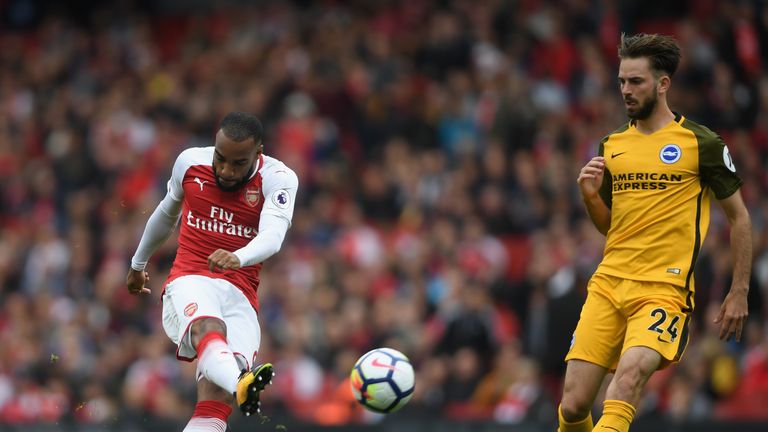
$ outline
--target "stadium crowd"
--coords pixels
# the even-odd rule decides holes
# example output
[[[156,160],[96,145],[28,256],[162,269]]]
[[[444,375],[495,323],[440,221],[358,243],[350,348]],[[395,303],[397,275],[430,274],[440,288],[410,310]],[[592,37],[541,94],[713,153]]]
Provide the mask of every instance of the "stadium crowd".
[[[174,158],[186,147],[212,145],[218,122],[227,111],[240,110],[258,114],[267,129],[265,150],[297,171],[301,185],[293,225],[282,250],[265,264],[260,288],[262,336],[261,359],[276,364],[276,384],[265,393],[265,412],[286,412],[310,423],[335,424],[376,421],[352,402],[346,378],[357,356],[372,348],[386,345],[408,353],[417,370],[416,396],[402,414],[511,423],[554,420],[564,357],[583,301],[586,282],[602,256],[603,239],[584,212],[575,182],[579,167],[596,153],[599,140],[626,120],[616,82],[616,46],[621,31],[673,33],[684,48],[683,64],[673,80],[671,107],[723,135],[744,181],[743,191],[754,225],[755,253],[749,322],[743,342],[719,342],[712,320],[731,279],[727,224],[717,208],[696,273],[696,310],[691,340],[682,363],[653,376],[638,416],[661,415],[669,419],[768,419],[768,308],[768,4],[758,1],[621,2],[593,0],[455,0],[359,1],[230,2],[217,9],[177,11],[168,0],[151,7],[127,1],[107,7],[93,1],[86,13],[44,8],[35,2],[0,1],[0,235],[0,425],[66,421],[96,425],[127,417],[151,417],[184,422],[194,407],[194,365],[178,362],[160,323],[160,292],[176,249],[172,237],[150,262],[151,297],[129,296],[123,280],[145,221],[163,194]]]

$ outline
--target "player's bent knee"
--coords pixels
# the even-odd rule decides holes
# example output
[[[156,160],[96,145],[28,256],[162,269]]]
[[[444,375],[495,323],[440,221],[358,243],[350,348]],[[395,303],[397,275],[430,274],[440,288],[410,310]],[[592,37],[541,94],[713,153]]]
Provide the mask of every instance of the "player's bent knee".
[[[577,422],[586,418],[589,414],[592,407],[592,401],[590,401],[585,398],[579,398],[573,395],[564,394],[560,404],[560,410],[563,417],[567,422]]]
[[[203,378],[198,381],[197,390],[198,401],[212,400],[222,402],[228,404],[232,404],[234,401],[234,396],[225,390],[204,378]]]
[[[198,341],[206,334],[212,332],[217,332],[226,336],[226,326],[224,322],[217,318],[200,318],[192,323],[189,331],[194,346],[196,346]]]

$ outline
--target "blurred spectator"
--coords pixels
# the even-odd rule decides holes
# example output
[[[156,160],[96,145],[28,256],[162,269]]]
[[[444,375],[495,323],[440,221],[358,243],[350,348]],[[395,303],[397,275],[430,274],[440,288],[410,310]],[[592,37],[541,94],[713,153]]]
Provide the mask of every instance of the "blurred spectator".
[[[170,422],[188,416],[195,389],[188,386],[195,367],[178,363],[156,320],[161,284],[173,259],[174,239],[167,242],[150,263],[153,297],[140,299],[127,295],[122,276],[146,218],[163,192],[173,158],[186,147],[210,145],[221,115],[235,109],[252,111],[266,122],[268,150],[296,169],[303,182],[293,228],[282,253],[264,267],[261,289],[262,357],[277,365],[276,387],[265,394],[265,408],[323,425],[379,421],[349,399],[347,375],[355,359],[370,348],[387,345],[404,351],[416,365],[416,394],[404,412],[509,423],[553,421],[564,357],[583,300],[585,281],[601,257],[603,240],[589,222],[574,187],[578,168],[596,152],[599,140],[626,120],[615,92],[616,45],[621,31],[661,31],[676,34],[687,53],[673,86],[671,105],[688,117],[710,125],[729,143],[753,219],[756,259],[745,343],[720,343],[710,321],[730,281],[730,260],[722,215],[716,211],[697,271],[697,307],[685,365],[668,369],[651,382],[640,415],[662,415],[673,420],[766,419],[768,290],[768,9],[763,2],[670,2],[396,0],[384,2],[230,2],[203,10],[166,0],[151,10],[148,2],[122,2],[114,7],[88,1],[67,11],[48,2],[0,2],[0,339],[0,423],[69,422],[97,425],[123,419],[162,418]]]

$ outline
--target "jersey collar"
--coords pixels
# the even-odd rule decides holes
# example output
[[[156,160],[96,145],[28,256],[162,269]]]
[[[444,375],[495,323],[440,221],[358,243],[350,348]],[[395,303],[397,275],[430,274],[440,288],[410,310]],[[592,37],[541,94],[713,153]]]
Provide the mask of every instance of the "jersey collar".
[[[683,124],[681,123],[686,119],[681,114],[675,111],[672,111],[674,115],[674,121],[679,124]],[[632,127],[636,127],[636,121],[637,120],[634,119],[630,120],[629,125]]]
[[[259,171],[262,167],[263,165],[263,161],[264,155],[262,154],[264,153],[260,154],[256,162],[256,164],[255,168],[251,174],[249,178],[249,180],[253,178]]]

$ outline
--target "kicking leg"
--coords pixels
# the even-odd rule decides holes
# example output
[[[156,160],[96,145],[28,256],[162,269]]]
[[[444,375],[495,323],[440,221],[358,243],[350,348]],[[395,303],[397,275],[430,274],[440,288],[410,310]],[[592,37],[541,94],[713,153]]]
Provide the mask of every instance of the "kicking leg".
[[[200,318],[191,325],[190,334],[192,346],[196,349],[198,356],[198,372],[204,376],[207,380],[217,385],[231,394],[236,393],[238,380],[241,373],[234,355],[227,342],[226,333],[227,329],[223,321],[217,318]]]
[[[223,399],[218,393],[207,389],[206,383],[216,386],[227,393],[229,402],[234,398],[243,413],[249,415],[258,412],[260,406],[259,393],[270,383],[274,374],[272,365],[268,363],[261,365],[255,366],[250,370],[240,370],[234,355],[226,340],[226,327],[223,321],[215,318],[201,318],[192,324],[190,332],[191,341],[198,353],[198,371],[204,378],[198,382],[198,388],[203,391],[198,400],[209,400],[203,398],[210,398]]]

